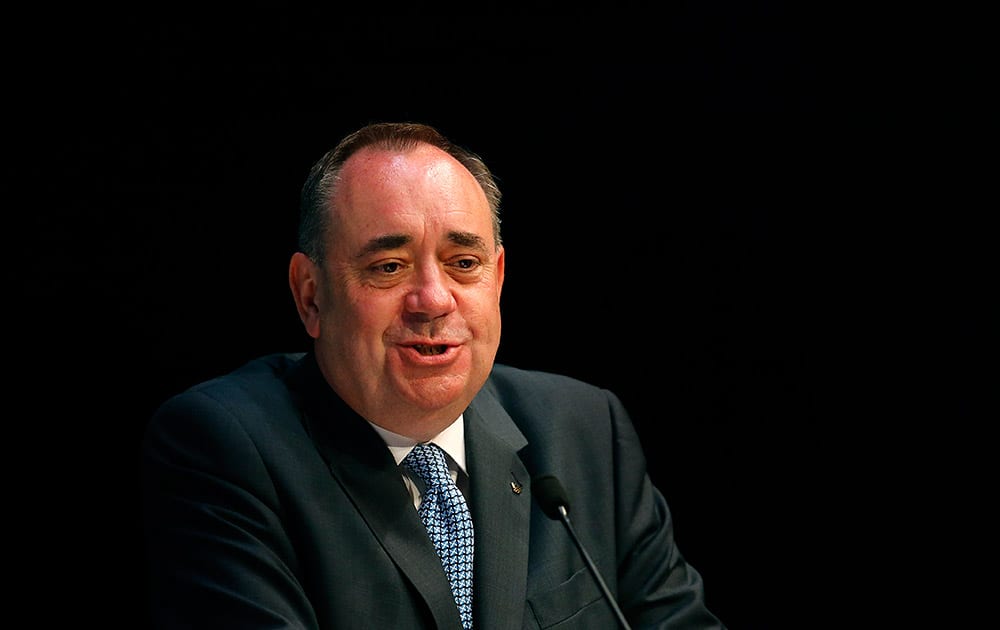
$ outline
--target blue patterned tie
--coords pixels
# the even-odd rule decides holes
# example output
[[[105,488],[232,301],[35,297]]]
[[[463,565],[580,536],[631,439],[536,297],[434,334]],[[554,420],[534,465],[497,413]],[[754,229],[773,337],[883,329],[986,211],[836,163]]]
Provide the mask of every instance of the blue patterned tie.
[[[425,486],[424,493],[418,512],[436,549],[449,580],[464,628],[468,630],[472,628],[473,558],[473,526],[470,512],[462,493],[452,479],[443,451],[434,444],[417,444],[402,462],[407,468],[421,479]]]

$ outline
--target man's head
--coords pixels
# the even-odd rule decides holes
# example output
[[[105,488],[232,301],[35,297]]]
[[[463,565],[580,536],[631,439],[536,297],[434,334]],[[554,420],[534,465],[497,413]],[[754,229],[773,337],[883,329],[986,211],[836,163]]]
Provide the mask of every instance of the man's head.
[[[312,337],[320,367],[333,389],[356,411],[379,426],[418,439],[428,439],[461,414],[487,378],[497,351],[501,331],[499,301],[504,275],[504,253],[499,230],[500,193],[488,169],[478,157],[453,145],[430,126],[388,123],[369,126],[349,136],[314,165],[304,187],[299,249],[290,262],[289,281],[306,332]]]
[[[338,144],[313,165],[301,192],[298,249],[319,264],[325,257],[330,200],[341,174],[343,165],[355,152],[367,147],[404,151],[420,144],[427,144],[435,146],[453,157],[473,175],[486,195],[493,225],[493,238],[497,247],[502,246],[499,214],[501,193],[491,172],[480,157],[464,148],[454,144],[433,127],[417,123],[374,123],[348,134]]]

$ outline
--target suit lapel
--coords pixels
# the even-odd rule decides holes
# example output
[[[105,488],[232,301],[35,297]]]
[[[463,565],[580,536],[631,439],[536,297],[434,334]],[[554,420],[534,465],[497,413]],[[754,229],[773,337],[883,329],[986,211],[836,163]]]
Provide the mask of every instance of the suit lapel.
[[[475,578],[474,595],[475,625],[478,630],[518,629],[522,627],[526,597],[531,497],[529,489],[530,478],[517,452],[527,444],[523,435],[494,397],[484,390],[476,398],[465,413],[467,458],[471,489],[471,508],[475,530]]]
[[[397,465],[382,440],[366,421],[349,408],[328,386],[310,354],[305,357],[294,375],[289,377],[290,384],[302,397],[305,424],[334,477],[350,498],[380,544],[424,599],[432,614],[437,628],[461,630],[461,623],[449,584],[433,545],[428,537],[402,481]]]

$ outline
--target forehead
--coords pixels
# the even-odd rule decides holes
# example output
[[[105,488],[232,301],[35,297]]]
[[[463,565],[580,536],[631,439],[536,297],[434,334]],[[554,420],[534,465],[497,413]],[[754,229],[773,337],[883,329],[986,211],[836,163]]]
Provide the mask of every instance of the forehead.
[[[376,191],[393,192],[403,187],[410,189],[419,185],[433,186],[472,187],[480,190],[478,183],[466,168],[447,152],[428,144],[419,144],[414,147],[404,150],[367,147],[360,150],[349,158],[342,167],[339,187],[346,192],[357,192],[357,187],[370,192]]]
[[[485,194],[471,173],[454,158],[438,148],[428,145],[422,145],[407,151],[366,148],[353,155],[344,165],[333,197],[332,220],[335,240],[342,238],[366,240],[384,234],[411,234],[433,228],[474,233],[492,239],[492,220]]]

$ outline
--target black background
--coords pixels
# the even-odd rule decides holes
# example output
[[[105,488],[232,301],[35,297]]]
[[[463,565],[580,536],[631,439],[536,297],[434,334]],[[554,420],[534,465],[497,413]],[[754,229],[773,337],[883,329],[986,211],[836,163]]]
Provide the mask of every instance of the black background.
[[[168,395],[262,354],[308,348],[287,287],[287,260],[293,250],[298,191],[309,165],[348,131],[375,119],[426,121],[482,156],[500,179],[507,260],[500,362],[570,374],[618,393],[645,443],[651,474],[672,507],[679,547],[704,577],[709,606],[732,628],[839,627],[846,619],[873,628],[939,587],[925,582],[903,590],[900,574],[927,561],[912,530],[942,517],[912,495],[940,482],[924,463],[953,453],[950,437],[928,427],[965,423],[984,377],[969,367],[977,346],[985,248],[977,222],[989,206],[977,190],[989,171],[963,147],[990,145],[976,59],[982,40],[964,36],[958,49],[943,45],[953,26],[917,29],[905,17],[767,2],[662,3],[656,10],[627,1],[587,9],[540,2],[531,10],[422,4],[345,13],[248,3],[228,10],[170,6],[143,15],[87,12],[26,15],[30,33],[9,64],[19,90],[10,127],[25,144],[19,162],[30,188],[8,238],[8,286],[16,297],[12,341],[27,378],[11,387],[25,398],[32,434],[10,433],[12,450],[30,440],[43,455],[18,468],[24,531],[44,535],[23,571],[24,584],[56,591],[73,617],[141,626],[143,584],[137,505],[138,444],[147,418]]]

